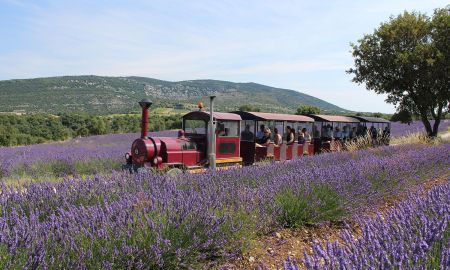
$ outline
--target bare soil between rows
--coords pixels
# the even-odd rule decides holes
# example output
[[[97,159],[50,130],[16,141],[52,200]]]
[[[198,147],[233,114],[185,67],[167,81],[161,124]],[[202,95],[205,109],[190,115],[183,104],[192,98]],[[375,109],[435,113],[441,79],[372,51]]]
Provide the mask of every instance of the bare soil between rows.
[[[304,253],[312,254],[312,242],[326,243],[328,241],[333,241],[344,242],[341,238],[341,232],[346,229],[350,229],[355,239],[361,235],[361,231],[355,220],[350,219],[339,223],[329,223],[314,227],[308,227],[297,229],[283,229],[258,238],[251,250],[240,257],[221,266],[220,269],[283,269],[284,262],[289,256],[295,258],[300,269],[305,269],[303,262]],[[386,197],[383,202],[361,213],[360,218],[368,218],[383,214],[392,209],[395,205],[408,197],[408,191],[398,195]],[[407,190],[423,197],[432,187],[447,183],[450,179],[450,172],[439,177],[426,181]]]

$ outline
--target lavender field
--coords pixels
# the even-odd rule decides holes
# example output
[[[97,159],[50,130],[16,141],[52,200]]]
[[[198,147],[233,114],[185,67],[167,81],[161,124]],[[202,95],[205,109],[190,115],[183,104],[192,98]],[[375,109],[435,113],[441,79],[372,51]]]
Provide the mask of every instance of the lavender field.
[[[417,197],[417,194],[411,194],[408,199],[400,203],[393,209],[381,216],[365,220],[361,218],[358,223],[363,235],[355,239],[353,230],[344,230],[342,236],[343,242],[329,242],[324,246],[317,243],[313,243],[313,254],[305,253],[304,263],[307,269],[450,269],[450,182],[439,186],[435,187],[423,197]],[[285,269],[300,269],[294,259],[290,258],[285,262]]]
[[[412,187],[429,179],[449,173],[450,161],[450,143],[432,146],[416,145],[406,145],[395,147],[384,147],[356,152],[345,152],[314,156],[287,163],[277,163],[226,171],[208,172],[201,174],[185,174],[176,179],[167,176],[148,173],[130,175],[119,173],[89,177],[84,180],[67,178],[59,183],[46,182],[29,184],[19,190],[2,184],[0,199],[0,267],[4,269],[154,269],[203,268],[218,267],[226,261],[239,257],[252,246],[253,240],[262,235],[281,228],[294,228],[357,218],[361,211],[372,209],[381,203],[386,196],[407,192]],[[399,240],[395,245],[403,261],[414,260],[409,249],[415,247],[411,241],[424,238],[431,250],[417,245],[420,261],[426,256],[431,256],[440,263],[448,250],[448,246],[440,244],[443,240],[442,228],[448,230],[449,207],[439,206],[440,202],[448,199],[449,189],[442,188],[434,195],[431,204],[437,206],[435,212],[424,209],[423,222],[430,225],[424,227],[419,238],[407,235],[408,231],[373,226],[368,223],[372,236],[375,230],[382,230],[380,245],[384,236]],[[367,252],[363,245],[354,244],[355,255]],[[398,214],[393,214],[400,225],[409,222]],[[313,268],[322,260],[311,257],[310,261]],[[405,208],[404,213],[413,210]],[[387,248],[382,255],[391,250]],[[425,200],[424,205],[430,204]]]
[[[404,136],[412,133],[421,132],[425,132],[424,124],[420,121],[414,121],[410,124],[403,124],[399,122],[391,122],[391,137],[395,138],[396,137]],[[445,132],[449,131],[450,125],[450,120],[448,119],[443,119],[445,120],[441,120],[441,122],[439,126],[439,132]],[[429,123],[433,126],[434,122],[432,119]]]
[[[124,154],[129,151],[133,140],[139,137],[139,133],[131,133],[127,134],[119,134],[103,135],[80,138],[58,143],[40,144],[28,146],[14,147],[0,147],[0,177],[9,177],[14,176],[20,178],[26,177],[31,178],[51,176],[59,177],[69,175],[88,175],[115,170],[120,170],[121,165],[124,161]],[[176,136],[176,131],[165,131],[150,133],[154,136]]]

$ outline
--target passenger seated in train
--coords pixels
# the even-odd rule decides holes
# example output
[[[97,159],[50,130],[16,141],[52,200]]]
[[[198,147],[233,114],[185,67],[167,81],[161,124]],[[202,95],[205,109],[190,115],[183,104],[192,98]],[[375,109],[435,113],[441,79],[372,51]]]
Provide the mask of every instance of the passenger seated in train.
[[[310,142],[311,140],[311,136],[305,127],[304,129],[303,127],[302,132],[305,142]]]
[[[368,131],[367,126],[363,126],[362,135],[362,136],[366,136],[368,133]]]
[[[334,138],[340,140],[342,139],[342,133],[339,128],[340,127],[336,127],[334,131]]]
[[[260,125],[260,129],[256,134],[256,139],[257,141],[262,139],[262,138],[264,135],[265,125],[261,124],[263,125]]]
[[[383,131],[383,133],[382,133],[384,138],[386,138],[390,137],[390,131],[388,126],[386,126]]]
[[[356,127],[352,127],[351,131],[350,132],[349,137],[352,139],[356,137],[357,135],[357,129]]]
[[[386,126],[383,131],[382,133],[383,143],[383,144],[387,145],[389,144],[390,136],[390,131],[388,126]]]
[[[303,144],[305,143],[304,132],[303,134],[303,130],[300,126],[298,133],[298,144]]]
[[[265,128],[264,131],[263,136],[259,141],[259,143],[256,143],[255,146],[258,147],[265,147],[269,145],[271,141],[270,139],[271,135],[271,132],[269,128]]]
[[[286,144],[293,144],[295,139],[295,130],[294,130],[289,126],[287,126],[286,129]]]
[[[333,133],[332,126],[329,124],[325,126],[322,133],[324,138],[330,140],[333,138]]]
[[[363,136],[365,135],[364,130],[364,128],[362,124],[358,124],[357,130],[356,132],[356,136],[359,137]]]
[[[316,139],[316,137],[320,137],[320,134],[317,126],[315,125],[313,125],[313,135]]]
[[[348,126],[344,126],[343,128],[342,135],[342,139],[345,140],[349,138],[350,137],[349,133]]]
[[[372,125],[370,129],[370,132],[372,139],[376,139],[377,137],[377,133],[378,133],[376,128]]]
[[[253,141],[254,139],[254,135],[250,130],[250,125],[246,125],[244,131],[241,132],[241,140],[246,141]]]
[[[274,128],[274,145],[278,146],[282,144],[282,138],[280,134],[279,133],[277,128]]]

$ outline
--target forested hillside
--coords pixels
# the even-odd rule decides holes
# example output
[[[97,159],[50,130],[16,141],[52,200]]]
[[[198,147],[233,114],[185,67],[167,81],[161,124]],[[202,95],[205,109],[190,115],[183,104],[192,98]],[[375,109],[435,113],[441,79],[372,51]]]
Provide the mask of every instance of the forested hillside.
[[[109,115],[102,116],[83,113],[64,113],[57,116],[43,113],[22,115],[4,114],[0,115],[0,146],[11,146],[35,144],[39,143],[64,140],[75,137],[106,134],[113,133],[123,133],[136,132],[140,131],[141,118],[140,114]],[[151,114],[149,124],[149,131],[156,131],[180,128],[181,124],[180,115],[172,115],[166,116]]]
[[[99,113],[103,114],[112,113],[125,113],[138,110],[137,101],[145,97],[153,99],[155,107],[168,107],[186,109],[195,108],[199,100],[206,101],[206,96],[213,94],[217,96],[217,110],[228,111],[236,110],[242,104],[250,104],[261,108],[265,111],[282,112],[289,112],[294,113],[299,106],[303,104],[316,106],[321,108],[323,112],[343,112],[347,111],[323,100],[296,91],[271,87],[254,83],[237,83],[213,80],[197,80],[174,82],[165,81],[141,77],[110,77],[88,76],[66,76],[58,77],[0,81],[0,112],[44,112],[48,113],[77,112]]]

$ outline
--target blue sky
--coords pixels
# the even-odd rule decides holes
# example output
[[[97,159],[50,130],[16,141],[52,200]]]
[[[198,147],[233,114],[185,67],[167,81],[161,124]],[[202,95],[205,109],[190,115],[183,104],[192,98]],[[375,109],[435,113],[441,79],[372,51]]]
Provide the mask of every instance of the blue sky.
[[[350,51],[350,42],[355,42],[366,33],[370,33],[391,15],[414,10],[431,14],[434,8],[446,6],[447,1],[424,0],[330,1],[101,1],[38,1],[0,0],[0,80],[52,76],[89,74],[111,76],[143,76],[172,81],[198,79],[214,79],[238,82],[253,82],[300,91],[318,97],[345,108],[358,111],[394,112],[394,107],[384,102],[385,97],[377,95],[352,82],[345,70],[352,67],[353,61]]]

